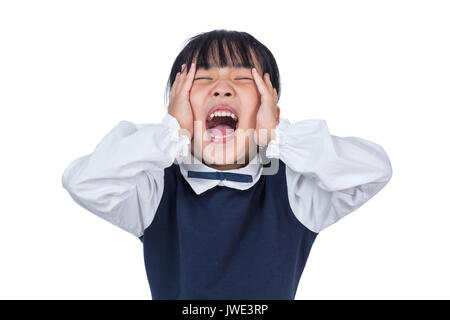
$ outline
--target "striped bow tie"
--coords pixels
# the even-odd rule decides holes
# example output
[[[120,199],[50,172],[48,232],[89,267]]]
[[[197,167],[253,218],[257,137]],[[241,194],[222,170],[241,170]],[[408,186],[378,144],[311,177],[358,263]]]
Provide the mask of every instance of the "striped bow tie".
[[[219,171],[211,172],[189,171],[188,172],[188,177],[195,178],[199,178],[215,180],[226,180],[240,182],[246,182],[248,183],[253,181],[252,176],[247,174],[243,174],[227,172],[221,172]]]

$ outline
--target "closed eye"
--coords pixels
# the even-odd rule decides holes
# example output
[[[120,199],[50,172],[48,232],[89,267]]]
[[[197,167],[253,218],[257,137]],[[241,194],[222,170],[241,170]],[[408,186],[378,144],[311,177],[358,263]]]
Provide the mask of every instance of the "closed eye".
[[[196,80],[205,79],[212,80],[212,78],[204,77],[200,77],[193,79]],[[240,80],[244,79],[253,80],[252,78],[244,77],[240,78],[236,78],[236,80]]]

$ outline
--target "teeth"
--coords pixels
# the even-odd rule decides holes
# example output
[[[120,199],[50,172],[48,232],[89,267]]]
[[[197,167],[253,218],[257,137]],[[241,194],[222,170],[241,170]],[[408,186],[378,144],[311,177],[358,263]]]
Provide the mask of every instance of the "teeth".
[[[217,111],[213,113],[207,118],[210,120],[214,118],[215,117],[222,116],[220,117],[228,116],[235,120],[237,119],[237,116],[231,112],[227,111]]]

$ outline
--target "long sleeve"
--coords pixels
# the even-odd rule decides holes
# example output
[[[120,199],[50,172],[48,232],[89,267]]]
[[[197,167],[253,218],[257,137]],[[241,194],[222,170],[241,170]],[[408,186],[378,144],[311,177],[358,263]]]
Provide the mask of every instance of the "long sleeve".
[[[161,123],[155,124],[136,124],[126,121],[119,122],[99,143],[91,154],[78,158],[71,162],[64,172],[62,178],[63,187],[67,190],[74,201],[87,210],[138,237],[142,235],[147,227],[151,224],[162,196],[164,184],[164,168],[169,167],[176,158],[188,155],[190,142],[189,138],[184,135],[179,136],[178,131],[180,127],[178,121],[167,113]]]
[[[384,149],[379,145],[365,139],[354,137],[339,137],[330,134],[325,120],[317,119],[308,119],[291,124],[287,119],[281,118],[275,130],[275,138],[267,145],[266,156],[281,159],[286,165],[286,177],[289,201],[292,211],[301,223],[313,232],[319,232],[358,208],[370,199],[386,185],[392,176],[392,170],[390,161]]]

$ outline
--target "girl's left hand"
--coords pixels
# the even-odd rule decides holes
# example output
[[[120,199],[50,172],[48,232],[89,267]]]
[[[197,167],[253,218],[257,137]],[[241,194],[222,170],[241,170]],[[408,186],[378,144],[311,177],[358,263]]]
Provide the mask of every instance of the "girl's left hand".
[[[258,110],[256,118],[256,126],[254,134],[254,140],[258,146],[265,146],[273,139],[272,132],[275,129],[279,122],[279,108],[277,105],[278,95],[276,90],[271,83],[269,73],[264,73],[264,80],[256,69],[252,68],[253,77],[261,97],[261,105]]]

